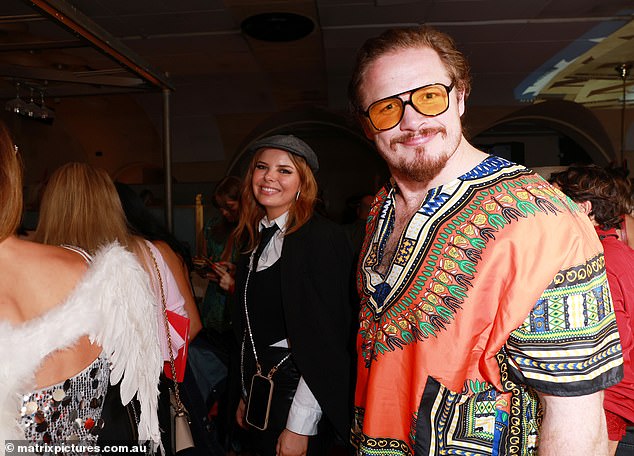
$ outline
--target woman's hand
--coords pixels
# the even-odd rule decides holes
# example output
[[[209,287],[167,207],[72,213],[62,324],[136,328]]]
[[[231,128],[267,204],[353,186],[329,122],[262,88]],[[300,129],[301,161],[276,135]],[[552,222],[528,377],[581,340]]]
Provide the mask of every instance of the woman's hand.
[[[202,277],[211,281],[214,282],[218,283],[219,279],[218,275],[214,272],[209,270],[204,272],[201,275]]]
[[[199,276],[203,278],[217,283],[219,281],[219,277],[213,269],[213,262],[210,258],[202,256],[203,257],[194,257],[192,260],[194,266],[194,270]]]
[[[236,264],[233,263],[229,261],[219,261],[212,264],[219,266],[225,270],[234,277],[236,269]]]
[[[221,288],[229,293],[233,293],[235,285],[234,275],[236,268],[234,264],[230,262],[223,261],[211,264],[213,272],[217,275],[218,279],[218,284]]]
[[[276,456],[305,456],[307,452],[309,436],[298,434],[286,429],[284,429],[280,435],[277,442],[276,451]]]
[[[246,406],[245,399],[241,398],[238,405],[236,412],[236,421],[239,426],[244,429],[247,429],[247,424],[245,420],[245,416]]]

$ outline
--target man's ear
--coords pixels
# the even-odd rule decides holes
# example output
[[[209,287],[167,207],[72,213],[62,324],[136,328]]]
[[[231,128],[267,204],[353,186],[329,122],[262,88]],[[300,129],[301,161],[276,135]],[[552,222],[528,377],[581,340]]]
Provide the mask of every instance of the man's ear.
[[[465,94],[464,90],[456,91],[457,95],[457,100],[459,113],[460,117],[462,117],[465,111]]]
[[[585,214],[588,215],[592,212],[592,203],[589,201],[585,201],[577,203],[578,205]]]
[[[377,133],[377,131],[371,124],[369,120],[369,119],[364,116],[358,116],[358,119],[362,126],[365,135],[369,140],[373,141],[376,133]]]

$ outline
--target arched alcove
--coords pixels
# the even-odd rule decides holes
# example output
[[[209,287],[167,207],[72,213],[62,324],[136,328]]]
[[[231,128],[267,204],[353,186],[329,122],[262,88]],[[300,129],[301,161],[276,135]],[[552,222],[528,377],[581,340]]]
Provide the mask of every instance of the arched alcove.
[[[497,146],[504,156],[532,167],[566,165],[580,160],[605,165],[616,161],[617,157],[612,143],[603,126],[591,111],[576,103],[564,101],[548,101],[523,108],[495,122],[475,135],[471,140],[476,146],[491,150]]]

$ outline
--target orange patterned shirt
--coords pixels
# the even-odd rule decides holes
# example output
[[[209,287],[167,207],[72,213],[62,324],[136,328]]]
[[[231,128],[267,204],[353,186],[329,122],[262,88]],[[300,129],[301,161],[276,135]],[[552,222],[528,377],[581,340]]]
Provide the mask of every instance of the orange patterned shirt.
[[[504,454],[533,454],[537,448],[540,412],[535,390],[554,395],[586,395],[618,382],[622,374],[621,349],[605,272],[601,246],[589,219],[578,211],[574,203],[532,171],[492,155],[467,174],[428,193],[422,205],[403,232],[387,273],[383,276],[376,271],[394,224],[394,183],[390,183],[378,194],[369,218],[357,279],[361,302],[353,441],[361,454],[373,455]]]

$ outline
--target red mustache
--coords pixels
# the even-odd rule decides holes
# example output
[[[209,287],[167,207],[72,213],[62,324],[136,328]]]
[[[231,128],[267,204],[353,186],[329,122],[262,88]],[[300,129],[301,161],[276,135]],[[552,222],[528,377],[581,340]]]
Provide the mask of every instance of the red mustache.
[[[420,136],[430,136],[436,134],[446,135],[446,130],[442,127],[436,127],[434,128],[423,128],[416,132],[412,133],[405,133],[401,135],[395,137],[390,140],[390,146],[392,147],[396,144],[405,142],[415,137]]]

